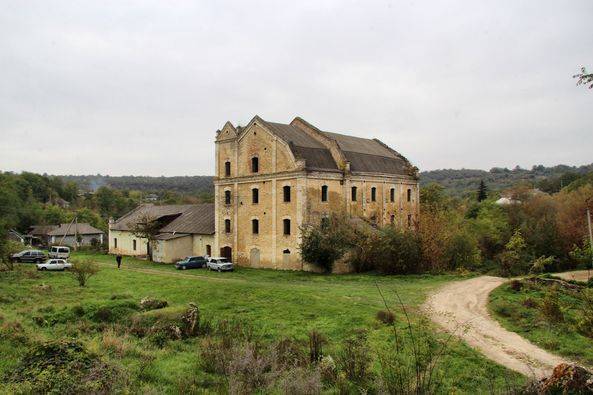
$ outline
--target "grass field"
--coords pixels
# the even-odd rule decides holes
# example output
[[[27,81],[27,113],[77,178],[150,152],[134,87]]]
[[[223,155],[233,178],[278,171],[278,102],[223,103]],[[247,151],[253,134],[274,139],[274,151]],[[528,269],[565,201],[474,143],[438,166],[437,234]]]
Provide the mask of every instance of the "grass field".
[[[360,328],[367,329],[373,372],[379,371],[376,351],[390,346],[393,341],[391,328],[376,320],[376,313],[385,307],[376,285],[382,289],[392,307],[396,306],[394,290],[398,293],[410,315],[414,330],[428,330],[441,339],[446,338],[424,322],[418,309],[428,292],[445,283],[454,280],[456,276],[428,276],[324,275],[238,268],[234,273],[218,273],[201,270],[176,271],[171,265],[150,263],[125,257],[122,270],[117,270],[113,257],[105,255],[77,254],[98,261],[101,267],[100,273],[90,279],[87,288],[80,288],[69,272],[35,272],[31,265],[22,265],[13,273],[0,273],[0,376],[8,379],[17,368],[24,353],[35,344],[52,339],[77,339],[88,350],[126,374],[125,389],[133,393],[176,393],[189,390],[189,376],[193,390],[202,388],[215,393],[225,386],[225,379],[201,368],[199,350],[203,343],[197,338],[169,341],[164,344],[156,344],[148,338],[134,336],[125,331],[131,315],[173,315],[183,311],[191,301],[199,306],[202,319],[214,323],[224,320],[245,322],[252,329],[259,342],[272,342],[282,338],[293,338],[306,342],[309,331],[316,330],[329,340],[324,350],[326,355],[337,355],[344,339],[351,337]],[[437,372],[443,380],[442,392],[471,393],[496,391],[503,391],[510,382],[521,382],[523,378],[489,361],[460,342],[452,341]],[[129,308],[145,296],[163,299],[170,304],[166,308],[145,313]],[[0,392],[14,391],[19,385],[2,379]],[[396,326],[403,332],[407,326],[403,316],[396,308]],[[103,307],[117,312],[100,319],[98,313]],[[323,387],[332,393],[333,388]]]
[[[549,318],[544,311],[544,302],[550,289],[549,285],[534,284],[522,281],[523,285],[520,290],[515,290],[508,284],[503,285],[494,290],[490,295],[489,308],[493,316],[506,328],[519,334],[545,349],[568,358],[574,361],[593,366],[593,338],[584,336],[577,328],[579,320],[584,318],[582,293],[560,288],[556,292],[559,311],[558,317],[554,319]]]

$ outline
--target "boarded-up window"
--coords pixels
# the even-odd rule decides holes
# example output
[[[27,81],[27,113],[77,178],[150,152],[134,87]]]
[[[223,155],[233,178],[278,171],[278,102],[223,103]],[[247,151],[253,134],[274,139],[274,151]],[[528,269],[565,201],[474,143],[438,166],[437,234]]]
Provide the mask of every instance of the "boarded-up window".
[[[255,204],[259,203],[259,189],[257,188],[253,188],[252,191],[252,203]]]
[[[321,200],[322,202],[326,202],[328,199],[328,187],[327,185],[323,185],[321,188]]]
[[[206,245],[206,255],[209,256],[210,256],[212,252],[211,249],[211,245]]]
[[[290,257],[291,255],[290,250],[286,249],[284,250],[283,251],[283,263],[286,267],[287,266],[290,264]]]
[[[290,202],[291,200],[291,187],[289,186],[284,186],[283,189],[283,201],[286,202]]]

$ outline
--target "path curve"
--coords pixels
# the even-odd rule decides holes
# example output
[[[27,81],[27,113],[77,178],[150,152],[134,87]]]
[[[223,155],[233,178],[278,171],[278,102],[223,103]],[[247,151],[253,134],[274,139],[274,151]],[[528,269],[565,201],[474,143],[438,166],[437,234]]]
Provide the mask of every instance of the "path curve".
[[[428,298],[423,307],[428,313],[431,319],[449,332],[454,334],[495,362],[525,375],[540,378],[548,375],[557,364],[571,362],[563,358],[552,354],[531,343],[516,333],[506,330],[489,315],[487,308],[489,293],[507,280],[503,278],[488,276],[481,276],[475,278],[451,283],[439,289]]]

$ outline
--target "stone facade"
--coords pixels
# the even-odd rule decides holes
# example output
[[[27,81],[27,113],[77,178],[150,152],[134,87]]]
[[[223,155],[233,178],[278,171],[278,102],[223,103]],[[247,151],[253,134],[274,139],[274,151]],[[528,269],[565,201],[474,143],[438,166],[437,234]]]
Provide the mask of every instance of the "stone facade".
[[[215,251],[230,258],[238,265],[256,267],[295,270],[315,270],[300,259],[299,251],[302,225],[320,221],[322,217],[332,213],[343,212],[362,217],[381,225],[393,223],[397,226],[414,226],[418,215],[419,197],[417,170],[402,156],[377,140],[363,139],[323,132],[299,118],[286,125],[267,122],[256,116],[245,128],[235,128],[229,121],[217,132],[216,143],[215,210]]]

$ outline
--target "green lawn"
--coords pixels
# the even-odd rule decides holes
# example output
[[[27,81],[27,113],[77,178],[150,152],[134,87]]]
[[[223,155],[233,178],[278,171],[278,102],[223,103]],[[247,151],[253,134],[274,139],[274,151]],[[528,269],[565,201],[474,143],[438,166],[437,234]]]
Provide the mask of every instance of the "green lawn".
[[[360,328],[367,329],[370,347],[373,351],[390,346],[393,338],[390,327],[378,322],[374,315],[385,307],[377,289],[378,284],[393,308],[396,289],[409,312],[415,330],[427,329],[440,338],[446,338],[424,322],[420,323],[419,307],[429,291],[458,277],[452,276],[428,276],[326,275],[239,268],[233,273],[218,273],[201,270],[176,271],[171,265],[156,264],[125,257],[122,270],[116,269],[114,257],[79,253],[77,257],[88,257],[100,262],[101,271],[89,280],[87,288],[80,288],[69,272],[35,272],[31,266],[23,265],[14,273],[0,273],[0,377],[8,377],[18,364],[23,353],[34,343],[55,338],[74,338],[82,342],[87,349],[124,371],[128,374],[127,389],[133,393],[159,392],[176,393],[183,390],[184,376],[198,377],[202,380],[225,382],[222,378],[206,374],[199,367],[200,338],[170,341],[161,348],[148,340],[121,333],[129,321],[96,323],[88,315],[102,306],[126,310],[126,303],[135,303],[147,296],[168,300],[169,307],[147,313],[131,311],[132,315],[147,314],[167,315],[182,312],[191,301],[199,305],[202,318],[215,323],[223,320],[240,321],[252,326],[258,340],[271,342],[286,337],[306,340],[309,331],[317,330],[328,339],[324,354],[335,355],[343,342]],[[492,385],[502,389],[510,382],[522,382],[521,377],[489,361],[460,342],[452,341],[438,373],[444,378],[443,392],[472,393],[489,391]],[[402,332],[406,326],[402,315],[398,312],[395,319]],[[16,388],[1,380],[0,393]],[[120,345],[119,352],[113,352],[113,336]],[[378,360],[373,352],[373,370],[378,371]],[[78,308],[85,313],[73,319],[73,312]],[[24,336],[16,336],[15,322]]]
[[[506,328],[519,334],[545,349],[586,365],[593,366],[593,338],[584,336],[577,330],[578,322],[583,316],[583,301],[580,292],[558,288],[557,294],[562,320],[555,322],[545,316],[543,309],[544,297],[551,286],[536,284],[522,281],[523,287],[519,290],[513,290],[509,284],[501,285],[490,294],[489,308],[493,316]]]

